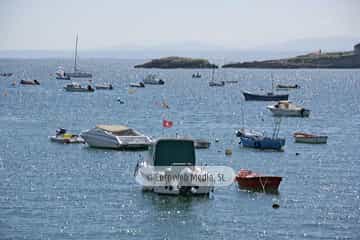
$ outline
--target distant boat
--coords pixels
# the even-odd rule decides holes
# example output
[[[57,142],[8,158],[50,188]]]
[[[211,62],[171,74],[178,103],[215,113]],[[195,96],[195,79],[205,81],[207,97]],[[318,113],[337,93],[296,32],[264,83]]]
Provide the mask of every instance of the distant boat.
[[[319,135],[311,134],[300,132],[296,132],[293,134],[296,143],[301,143],[318,144],[326,144],[327,142],[328,136],[323,135]]]
[[[63,88],[67,91],[70,92],[93,92],[95,91],[93,87],[91,85],[87,85],[87,87],[84,87],[77,83],[76,83],[72,82],[74,83],[68,84]]]
[[[21,79],[20,84],[27,85],[40,85],[40,82],[37,80],[22,80]]]
[[[246,91],[243,91],[243,94],[245,98],[245,101],[275,101],[288,100],[289,94],[274,94],[274,82],[272,78],[272,91],[264,94],[257,94]]]
[[[113,88],[112,84],[96,84],[95,87],[97,90],[112,90]]]
[[[161,85],[165,84],[164,79],[163,81],[160,77],[159,79],[155,74],[150,74],[146,76],[143,81],[144,84],[157,85]]]
[[[278,90],[296,89],[301,87],[297,84],[292,85],[278,84],[277,84],[276,87]]]
[[[273,114],[275,116],[296,117],[309,117],[310,113],[310,110],[296,105],[289,101],[280,101],[274,105],[268,106],[267,107]]]
[[[91,78],[92,76],[92,74],[87,72],[81,72],[77,67],[77,57],[78,41],[78,35],[76,35],[76,43],[75,48],[74,65],[74,72],[65,73],[66,76],[77,78]]]
[[[282,177],[278,176],[271,176],[259,174],[255,173],[250,170],[244,169],[240,169],[240,170],[236,176],[235,180],[238,182],[239,188],[244,189],[255,191],[273,192],[276,193],[282,180]]]
[[[224,82],[227,83],[234,84],[239,82],[236,80],[228,80]]]
[[[201,78],[201,75],[198,71],[196,74],[192,74],[192,78]]]
[[[211,76],[211,81],[209,82],[209,86],[212,87],[220,87],[225,86],[225,82],[223,81],[216,81],[214,80],[215,68],[213,68]]]
[[[130,87],[143,88],[145,87],[145,84],[142,82],[138,82],[140,83],[130,83]]]
[[[194,147],[197,149],[205,149],[209,148],[211,143],[208,141],[204,139],[195,139],[194,142]]]
[[[3,72],[5,73],[0,73],[0,76],[5,77],[9,77],[13,75],[13,73],[9,73]]]
[[[56,75],[56,79],[61,80],[70,80],[70,76],[66,75],[66,74],[62,67],[59,67],[57,71],[55,73]]]
[[[225,82],[223,81],[218,82],[212,81],[210,81],[209,84],[210,87],[220,87],[225,86]]]

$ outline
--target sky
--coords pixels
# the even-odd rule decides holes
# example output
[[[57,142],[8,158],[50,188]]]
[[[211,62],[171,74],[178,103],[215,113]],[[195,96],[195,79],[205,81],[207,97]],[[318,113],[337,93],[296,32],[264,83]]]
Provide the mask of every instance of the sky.
[[[0,0],[0,50],[61,50],[74,48],[75,36],[79,33],[79,42],[82,49],[100,49],[115,48],[130,49],[146,47],[163,47],[177,45],[189,45],[230,49],[248,49],[302,39],[351,36],[360,38],[359,32],[360,14],[360,1],[356,0],[275,0],[269,1],[261,0],[122,0]]]

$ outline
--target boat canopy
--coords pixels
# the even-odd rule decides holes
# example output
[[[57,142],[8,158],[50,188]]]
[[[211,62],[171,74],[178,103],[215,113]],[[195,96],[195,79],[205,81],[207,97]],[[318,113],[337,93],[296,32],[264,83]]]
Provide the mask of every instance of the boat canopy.
[[[96,125],[96,129],[97,128],[110,132],[114,133],[118,133],[123,132],[129,130],[129,127],[122,125]]]
[[[195,155],[194,144],[193,140],[185,139],[159,139],[155,144],[155,152],[153,158],[154,162],[154,166],[195,166]]]

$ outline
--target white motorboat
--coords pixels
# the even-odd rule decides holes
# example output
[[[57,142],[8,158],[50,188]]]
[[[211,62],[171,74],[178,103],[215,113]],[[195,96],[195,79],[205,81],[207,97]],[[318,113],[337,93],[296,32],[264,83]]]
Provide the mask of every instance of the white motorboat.
[[[196,165],[194,141],[189,139],[170,138],[168,139],[159,139],[150,146],[148,159],[137,164],[134,173],[137,182],[142,185],[144,191],[151,191],[159,194],[176,195],[209,195],[214,189],[214,185],[207,182],[200,184],[195,176],[206,176],[208,172],[200,167]]]
[[[275,116],[296,117],[309,117],[310,113],[310,110],[296,105],[289,101],[280,101],[274,105],[268,106],[267,107],[273,114]]]
[[[157,77],[155,74],[150,74],[144,78],[143,82],[144,84],[159,85],[163,85],[165,83],[162,79]]]
[[[56,72],[55,71],[56,77],[56,79],[61,80],[70,80],[70,76],[66,75],[64,69],[61,67],[60,66]]]
[[[117,149],[122,150],[138,150],[147,149],[151,142],[150,137],[144,135],[133,129],[126,126],[118,125],[98,125],[94,128],[83,132],[80,135],[90,147],[101,148]]]
[[[326,144],[328,136],[324,135],[319,135],[311,134],[300,132],[296,132],[293,134],[296,143],[301,143],[318,144]]]
[[[65,86],[64,87],[65,90],[71,92],[94,92],[94,88],[90,85],[87,85],[87,87],[84,87],[79,84],[80,83],[76,83],[72,82],[74,83],[68,84]]]

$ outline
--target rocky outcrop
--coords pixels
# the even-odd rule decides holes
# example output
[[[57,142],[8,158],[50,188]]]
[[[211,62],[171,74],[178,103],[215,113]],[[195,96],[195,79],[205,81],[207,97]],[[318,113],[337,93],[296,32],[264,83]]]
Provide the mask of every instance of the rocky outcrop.
[[[218,66],[214,64],[211,64],[208,60],[202,59],[185,58],[181,57],[165,57],[167,58],[154,59],[149,62],[142,64],[134,66],[136,68],[161,68],[165,69],[182,68],[217,68]]]
[[[233,63],[227,64],[222,67],[227,68],[360,68],[360,57],[359,44],[354,46],[354,51],[343,52],[321,53],[321,51],[304,55],[299,56],[292,58],[273,60],[260,61],[246,62]]]

